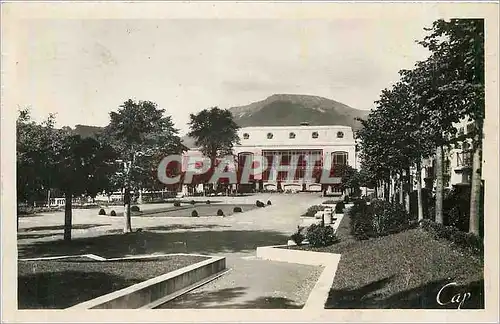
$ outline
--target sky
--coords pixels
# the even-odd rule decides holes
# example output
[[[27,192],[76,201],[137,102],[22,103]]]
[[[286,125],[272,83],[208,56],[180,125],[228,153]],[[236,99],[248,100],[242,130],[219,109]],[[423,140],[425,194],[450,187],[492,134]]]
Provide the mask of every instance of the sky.
[[[17,58],[15,70],[19,92],[17,103],[19,107],[31,107],[32,115],[37,121],[43,119],[50,113],[55,113],[58,126],[73,126],[77,124],[104,126],[109,122],[109,112],[117,110],[120,104],[129,99],[154,101],[170,115],[182,134],[186,133],[190,114],[214,106],[225,108],[244,105],[261,100],[275,93],[288,93],[317,95],[338,101],[358,109],[370,109],[382,90],[398,80],[398,70],[413,67],[416,61],[424,59],[429,53],[414,41],[422,39],[426,33],[422,28],[431,26],[432,18],[408,19],[379,20],[375,17],[371,19],[319,20],[240,19],[88,20],[27,20],[18,28],[16,43]]]

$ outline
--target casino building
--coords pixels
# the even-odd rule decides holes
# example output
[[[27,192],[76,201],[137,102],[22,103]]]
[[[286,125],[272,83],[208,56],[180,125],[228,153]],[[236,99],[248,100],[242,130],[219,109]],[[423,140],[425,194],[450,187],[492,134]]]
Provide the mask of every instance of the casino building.
[[[349,165],[357,169],[358,163],[356,154],[354,134],[350,126],[312,126],[304,123],[298,126],[276,126],[254,127],[243,127],[239,129],[240,144],[235,146],[233,151],[236,170],[241,170],[248,158],[254,160],[262,158],[267,160],[268,169],[261,173],[250,177],[250,185],[239,185],[242,186],[250,186],[245,191],[254,189],[263,190],[322,191],[322,186],[319,178],[304,177],[309,168],[322,169],[326,167],[325,163],[332,165]],[[280,166],[285,166],[292,161],[298,161],[298,167],[292,179],[287,178],[285,172],[278,172],[273,176],[270,172],[270,168],[279,157]],[[186,157],[194,156],[201,157],[201,152],[194,147],[185,153]],[[183,171],[193,169],[194,165],[184,164]],[[311,158],[317,161],[315,165],[305,163]]]

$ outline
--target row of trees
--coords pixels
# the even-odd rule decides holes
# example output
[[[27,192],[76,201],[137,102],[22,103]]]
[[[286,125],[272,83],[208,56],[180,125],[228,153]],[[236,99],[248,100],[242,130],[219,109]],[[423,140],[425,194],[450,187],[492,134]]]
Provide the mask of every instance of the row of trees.
[[[132,231],[130,208],[132,191],[140,193],[143,188],[156,189],[164,189],[165,185],[157,179],[157,168],[162,158],[171,154],[180,154],[187,149],[183,144],[170,116],[165,116],[165,110],[160,108],[154,102],[128,100],[119,107],[118,111],[110,113],[110,123],[100,132],[94,136],[82,138],[67,127],[60,129],[55,128],[55,119],[52,114],[45,121],[38,123],[32,120],[28,109],[20,110],[17,123],[17,202],[31,204],[35,201],[44,200],[47,191],[56,189],[64,194],[65,204],[64,239],[71,240],[72,215],[72,199],[79,196],[94,197],[99,193],[105,192],[110,193],[120,189],[124,192],[124,233]],[[190,116],[190,136],[195,138],[197,144],[211,161],[232,151],[232,145],[238,141],[237,126],[233,121],[230,112],[215,107]]]
[[[450,145],[455,141],[463,141],[465,137],[457,137],[454,124],[466,118],[471,119],[474,123],[474,130],[470,135],[472,139],[473,164],[470,204],[470,233],[479,234],[479,201],[481,186],[481,153],[483,134],[484,106],[484,23],[482,19],[453,19],[449,21],[439,20],[434,22],[431,28],[426,29],[429,33],[420,44],[429,50],[430,55],[426,60],[417,62],[413,69],[400,71],[400,80],[390,88],[383,90],[367,120],[361,120],[363,128],[356,134],[360,141],[360,155],[362,162],[362,170],[370,179],[384,188],[385,197],[389,197],[390,186],[399,185],[399,201],[404,202],[403,189],[406,183],[406,193],[412,186],[409,182],[412,167],[416,169],[418,205],[418,218],[423,220],[421,170],[423,159],[433,157],[436,162],[436,197],[435,220],[439,223],[443,223],[443,148]]]

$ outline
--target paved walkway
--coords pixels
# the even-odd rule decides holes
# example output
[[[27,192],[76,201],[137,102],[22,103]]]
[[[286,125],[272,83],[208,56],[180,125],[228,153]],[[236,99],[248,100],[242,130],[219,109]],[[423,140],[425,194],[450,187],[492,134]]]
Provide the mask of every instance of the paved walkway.
[[[301,222],[300,216],[309,206],[320,203],[326,199],[317,194],[259,195],[248,197],[229,198],[225,203],[254,203],[257,199],[264,201],[271,200],[273,205],[226,217],[133,217],[132,224],[134,228],[143,228],[143,232],[126,236],[119,234],[109,235],[109,231],[122,229],[122,217],[97,216],[95,210],[75,210],[74,217],[75,230],[73,232],[73,238],[86,238],[82,244],[70,245],[67,250],[58,250],[59,254],[100,253],[107,257],[128,254],[141,254],[173,252],[185,252],[225,256],[229,273],[161,307],[170,308],[300,308],[305,302],[321,271],[319,267],[259,260],[255,258],[255,249],[259,246],[285,244],[290,236]],[[20,220],[20,235],[38,235],[41,237],[25,237],[19,241],[20,253],[25,256],[53,255],[55,250],[51,241],[62,238],[63,213],[59,212],[38,217],[27,217]],[[143,205],[142,210],[161,207],[161,205]],[[40,236],[46,233],[51,236]]]

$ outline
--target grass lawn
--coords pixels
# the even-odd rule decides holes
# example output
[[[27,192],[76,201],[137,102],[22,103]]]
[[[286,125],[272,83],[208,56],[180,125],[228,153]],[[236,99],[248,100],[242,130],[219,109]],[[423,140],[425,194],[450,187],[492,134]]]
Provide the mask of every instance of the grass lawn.
[[[142,260],[138,259],[118,261],[95,261],[83,258],[73,258],[69,260],[18,261],[18,309],[63,309],[77,304],[149,279],[201,261],[207,258],[198,256],[167,256],[156,259]]]
[[[349,233],[349,217],[345,215],[337,231],[340,242],[332,246],[320,248],[314,248],[303,246],[293,248],[335,253],[342,255],[325,308],[351,309],[356,308],[423,309],[458,309],[458,302],[440,306],[436,300],[439,292],[444,285],[451,283],[458,284],[443,289],[440,299],[442,303],[449,302],[455,294],[472,294],[463,303],[460,308],[484,308],[484,299],[483,262],[476,256],[467,253],[453,246],[447,241],[434,239],[426,232],[420,229],[415,229],[384,237],[362,241],[355,240]]]

